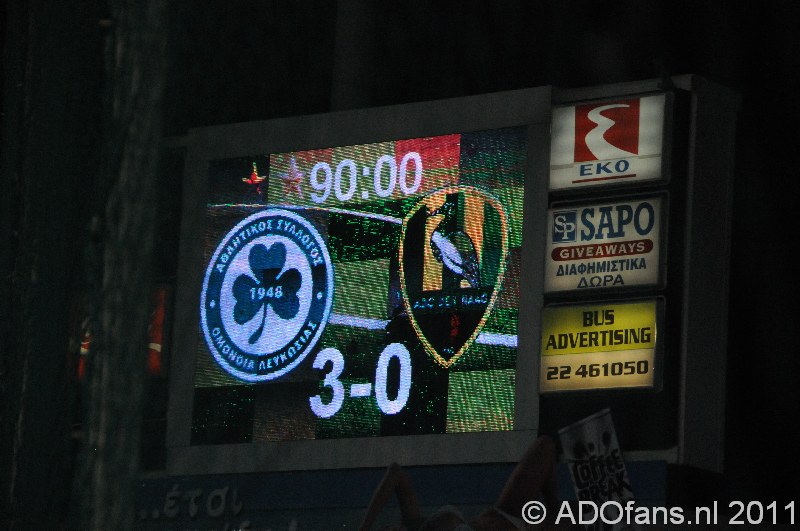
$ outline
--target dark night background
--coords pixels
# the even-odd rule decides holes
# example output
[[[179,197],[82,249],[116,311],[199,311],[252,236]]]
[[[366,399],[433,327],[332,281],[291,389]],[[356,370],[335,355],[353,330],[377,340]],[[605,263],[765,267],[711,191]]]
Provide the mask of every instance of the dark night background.
[[[800,401],[795,318],[798,281],[790,255],[798,189],[791,159],[793,137],[786,129],[799,117],[795,73],[800,65],[800,44],[792,21],[800,21],[800,2],[604,1],[595,0],[477,2],[424,0],[389,2],[329,2],[274,2],[261,6],[244,0],[179,7],[173,20],[174,60],[167,90],[166,135],[182,135],[190,127],[461,96],[551,84],[560,87],[578,87],[690,73],[701,75],[737,91],[742,97],[736,151],[729,336],[727,484],[747,498],[789,497],[786,488],[795,485],[797,440],[789,435],[795,429]]]
[[[709,479],[711,487],[744,500],[798,500],[797,421],[800,405],[797,326],[798,274],[793,249],[797,244],[797,154],[798,90],[800,2],[769,0],[759,2],[678,0],[414,1],[371,2],[364,0],[312,1],[199,0],[169,3],[163,131],[166,145],[175,145],[190,128],[470,95],[544,85],[569,88],[697,73],[742,95],[736,144],[730,289],[726,473]],[[104,2],[77,0],[69,7],[45,7],[34,1],[24,3],[45,18],[36,21],[38,32],[26,45],[59,51],[44,58],[42,92],[30,100],[44,104],[53,128],[43,141],[45,168],[63,175],[57,186],[42,193],[60,194],[71,207],[64,223],[74,240],[85,238],[85,208],[97,199],[85,190],[94,187],[104,87],[104,39],[114,26]],[[177,256],[182,164],[180,149],[167,151],[154,205],[158,230],[154,259],[156,280],[174,284]],[[9,24],[5,35],[4,76],[15,80],[20,41],[25,29]],[[78,253],[58,280],[65,292],[76,288],[81,282]],[[3,144],[15,138],[4,103]],[[3,231],[13,231],[16,207],[3,213]],[[10,175],[3,175],[3,194],[15,184]],[[63,338],[66,325],[45,331]],[[6,102],[15,88],[3,80]],[[16,14],[9,1],[3,14]]]

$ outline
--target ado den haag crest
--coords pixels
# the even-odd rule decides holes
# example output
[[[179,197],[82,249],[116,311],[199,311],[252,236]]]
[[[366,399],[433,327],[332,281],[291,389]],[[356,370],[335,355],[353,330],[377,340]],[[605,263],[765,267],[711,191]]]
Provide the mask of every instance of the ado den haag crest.
[[[477,188],[461,186],[438,190],[421,199],[411,210],[404,220],[399,253],[400,275],[404,304],[414,330],[430,356],[444,368],[452,366],[474,342],[492,311],[505,271],[508,246],[508,220],[503,206],[496,198]]]
[[[302,361],[320,337],[329,316],[333,292],[333,271],[325,243],[311,223],[297,213],[280,209],[266,209],[251,215],[232,228],[221,241],[208,265],[203,285],[201,317],[203,330],[208,347],[218,364],[230,374],[240,379],[253,382],[273,379],[291,370]]]

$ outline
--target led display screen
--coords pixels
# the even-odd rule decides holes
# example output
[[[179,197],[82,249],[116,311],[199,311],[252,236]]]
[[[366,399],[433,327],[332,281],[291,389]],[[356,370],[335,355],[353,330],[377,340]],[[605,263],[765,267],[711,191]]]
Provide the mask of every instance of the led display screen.
[[[526,136],[526,127],[504,129],[210,161],[203,247],[205,256],[196,351],[191,444],[212,444],[513,430]]]

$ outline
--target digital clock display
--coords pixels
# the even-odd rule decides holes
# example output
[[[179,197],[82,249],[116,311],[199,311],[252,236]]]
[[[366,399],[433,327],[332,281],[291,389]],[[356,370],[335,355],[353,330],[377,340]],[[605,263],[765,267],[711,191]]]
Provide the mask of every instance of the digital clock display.
[[[221,444],[270,441],[513,430],[516,373],[523,193],[527,129],[519,127],[487,131],[210,161],[204,249],[205,257],[195,368],[192,444]]]

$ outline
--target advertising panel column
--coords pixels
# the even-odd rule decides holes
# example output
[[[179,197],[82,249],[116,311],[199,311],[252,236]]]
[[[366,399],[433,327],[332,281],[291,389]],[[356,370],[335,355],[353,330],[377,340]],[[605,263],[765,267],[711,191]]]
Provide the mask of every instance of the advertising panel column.
[[[721,472],[723,466],[727,319],[727,281],[729,268],[731,192],[734,133],[738,100],[730,91],[692,75],[663,80],[559,91],[553,112],[548,203],[540,363],[541,423],[545,429],[558,429],[607,407],[615,417],[623,452]],[[643,346],[638,336],[635,345],[616,344],[618,327],[641,329],[652,324],[656,333]],[[625,374],[627,362],[647,363],[652,372]],[[628,315],[633,325],[622,324],[620,309],[646,308],[645,312]],[[629,356],[618,361],[612,356]]]
[[[672,96],[668,92],[577,103],[554,108],[553,117],[549,188],[552,195],[547,220],[544,290],[549,304],[543,309],[542,318],[540,393],[638,388],[656,391],[661,389],[660,355],[663,350],[662,328],[667,256],[667,232],[669,197],[666,169],[668,160],[664,141],[671,133]]]

